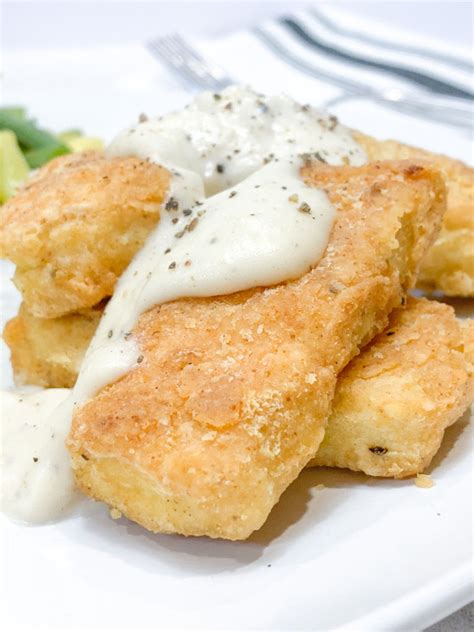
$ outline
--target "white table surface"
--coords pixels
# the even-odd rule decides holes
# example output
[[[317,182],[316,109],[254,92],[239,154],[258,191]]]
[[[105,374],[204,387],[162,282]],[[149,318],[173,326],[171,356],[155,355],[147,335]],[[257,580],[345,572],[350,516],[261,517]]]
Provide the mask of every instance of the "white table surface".
[[[161,2],[101,1],[92,3],[76,0],[55,2],[4,0],[0,5],[0,52],[10,52],[34,48],[52,49],[68,47],[72,48],[142,42],[152,37],[174,31],[205,37],[222,35],[294,9],[315,4],[306,2],[226,2],[222,1],[208,2]],[[414,32],[421,31],[427,35],[469,46],[473,45],[473,6],[471,2],[363,2],[353,1],[338,3],[361,16],[387,22]],[[428,629],[431,632],[462,632],[473,629],[473,603]]]
[[[41,1],[3,0],[0,4],[0,19],[4,23],[0,33],[2,49],[6,51],[25,48],[55,48],[87,46],[101,44],[108,45],[141,42],[158,35],[175,31],[201,36],[218,36],[252,25],[266,18],[317,3],[292,1],[282,2],[251,1],[230,2],[217,0],[213,2],[183,1],[144,1],[101,0],[93,2],[83,0]],[[365,17],[384,22],[416,32],[420,30],[425,34],[469,46],[473,44],[473,3],[447,0],[443,2],[421,1],[383,1],[361,2],[354,0],[338,2],[338,5]]]

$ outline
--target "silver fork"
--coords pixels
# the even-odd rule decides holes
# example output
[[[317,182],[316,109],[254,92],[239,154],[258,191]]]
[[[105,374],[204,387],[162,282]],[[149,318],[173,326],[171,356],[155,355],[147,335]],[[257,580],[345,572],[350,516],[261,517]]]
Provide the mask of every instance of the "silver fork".
[[[171,71],[195,86],[211,90],[221,90],[235,82],[232,79],[223,68],[207,59],[205,59],[194,49],[190,46],[177,34],[171,34],[147,43],[147,48],[154,56],[159,58]]]
[[[394,90],[381,92],[353,81],[329,74],[293,57],[286,51],[282,51],[280,45],[264,31],[260,29],[254,29],[255,33],[286,60],[310,76],[332,83],[344,91],[341,95],[320,104],[320,106],[328,108],[340,103],[362,98],[380,103],[390,108],[423,118],[428,118],[458,127],[472,129],[474,114],[473,105],[461,99],[420,94],[408,95],[399,90]],[[177,33],[147,42],[147,49],[172,71],[194,87],[218,91],[234,83],[229,74],[220,66],[205,58],[187,43]]]

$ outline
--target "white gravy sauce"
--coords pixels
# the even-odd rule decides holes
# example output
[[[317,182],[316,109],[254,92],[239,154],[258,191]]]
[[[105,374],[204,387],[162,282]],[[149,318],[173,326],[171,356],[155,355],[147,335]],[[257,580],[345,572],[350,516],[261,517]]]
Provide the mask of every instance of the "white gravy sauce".
[[[228,294],[258,286],[269,286],[301,276],[317,263],[324,252],[335,216],[335,210],[324,192],[305,185],[299,176],[300,159],[296,158],[270,163],[232,189],[219,193],[193,208],[165,211],[158,227],[150,236],[119,281],[84,360],[74,392],[77,403],[87,401],[96,391],[129,370],[142,357],[130,333],[140,314],[153,306],[184,297],[202,297]]]
[[[53,414],[55,410],[69,395],[70,389],[32,390],[23,392],[0,392],[0,399],[2,424],[1,457],[1,487],[2,491],[1,506],[3,512],[13,519],[23,522],[45,522],[58,515],[69,505],[73,495],[73,479],[69,457],[64,443],[70,426],[70,418]]]
[[[48,391],[35,397],[45,402],[35,422],[27,423],[32,407],[24,411],[15,395],[7,394],[10,439],[5,446],[10,499],[4,508],[9,514],[31,522],[51,520],[68,504],[67,498],[72,492],[72,477],[64,443],[75,407],[89,400],[95,393],[139,364],[144,359],[131,333],[140,315],[153,306],[181,298],[223,295],[258,286],[269,286],[299,277],[316,264],[324,253],[335,217],[335,210],[324,192],[305,185],[299,175],[303,154],[330,164],[363,164],[367,159],[348,131],[333,117],[307,106],[301,106],[287,97],[264,97],[247,88],[232,87],[217,95],[204,93],[182,111],[142,123],[121,133],[109,146],[107,153],[110,157],[135,155],[166,167],[172,175],[169,193],[158,224],[119,280],[83,362],[77,382],[70,396],[66,397],[67,391]],[[37,444],[41,446],[45,467],[42,477],[35,473],[36,462],[30,457]],[[44,436],[53,434],[60,438],[49,443],[29,427],[44,425]],[[50,482],[56,473],[65,479],[53,487]],[[53,411],[55,397],[60,405]]]
[[[282,158],[301,153],[313,153],[316,158],[334,165],[350,164],[361,165],[367,161],[365,153],[354,140],[349,130],[338,123],[336,117],[307,105],[301,105],[286,95],[268,96],[259,94],[250,88],[242,86],[232,86],[217,94],[206,92],[199,95],[183,110],[145,121],[125,130],[114,139],[106,151],[109,156],[134,155],[160,163],[176,165],[199,174],[205,185],[206,194],[210,195],[233,186],[259,169],[264,164],[274,158]]]

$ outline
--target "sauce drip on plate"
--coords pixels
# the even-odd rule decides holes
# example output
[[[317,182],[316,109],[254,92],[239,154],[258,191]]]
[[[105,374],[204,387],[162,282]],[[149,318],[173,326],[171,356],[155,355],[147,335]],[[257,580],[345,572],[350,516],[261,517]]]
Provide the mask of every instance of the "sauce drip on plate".
[[[133,336],[133,328],[142,313],[155,305],[187,297],[210,297],[261,286],[269,286],[300,277],[317,264],[326,248],[336,213],[325,192],[305,185],[300,176],[302,160],[314,159],[331,164],[363,164],[367,159],[348,131],[333,117],[283,96],[265,97],[245,87],[231,87],[220,94],[204,93],[182,111],[141,123],[121,133],[107,148],[107,156],[135,156],[154,161],[171,172],[170,190],[158,224],[119,280],[83,362],[76,385],[70,394],[66,390],[55,389],[31,395],[26,405],[16,393],[5,393],[7,440],[5,444],[6,498],[3,509],[13,517],[32,522],[52,520],[69,504],[73,492],[72,475],[64,443],[75,407],[89,400],[97,391],[134,368],[143,358]],[[36,451],[43,464],[39,468],[33,458]]]

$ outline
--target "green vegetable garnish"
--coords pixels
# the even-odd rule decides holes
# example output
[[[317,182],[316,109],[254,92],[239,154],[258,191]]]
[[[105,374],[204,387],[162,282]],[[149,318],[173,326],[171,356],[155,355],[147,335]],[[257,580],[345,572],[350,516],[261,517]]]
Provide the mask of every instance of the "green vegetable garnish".
[[[71,150],[67,147],[63,145],[57,145],[55,146],[51,145],[40,148],[30,150],[23,152],[29,167],[33,169],[40,167],[54,158],[71,152]]]
[[[20,106],[7,106],[9,107],[4,107],[0,108],[0,111],[6,112],[17,117],[25,119],[26,117],[26,109]]]
[[[101,151],[105,148],[102,140],[98,138],[94,137],[82,136],[76,136],[78,137],[71,138],[69,142],[67,143],[70,149],[74,152],[91,151],[89,150]]]
[[[103,142],[99,137],[84,136],[80,130],[69,130],[59,134],[58,138],[69,147],[72,152],[78,152],[91,150],[102,151],[104,148]]]
[[[16,192],[16,190],[28,176],[29,172],[29,167],[22,153],[14,133],[10,130],[0,130],[0,203],[4,202]]]
[[[55,156],[70,152],[69,148],[51,133],[36,126],[34,122],[26,119],[21,113],[19,108],[0,108],[0,129],[5,129],[13,131],[25,153],[26,158],[31,167],[35,168],[40,166]],[[34,150],[45,150],[40,153],[33,153]]]
[[[68,129],[58,134],[57,136],[60,141],[66,144],[68,144],[71,139],[82,136],[83,134],[81,130],[77,129]]]
[[[56,157],[73,152],[78,152],[90,150],[103,150],[103,144],[99,138],[83,136],[81,131],[77,129],[71,129],[55,135],[37,126],[35,121],[29,119],[24,108],[17,106],[0,107],[0,205],[13,195],[18,187],[28,176],[30,169],[38,168]]]

